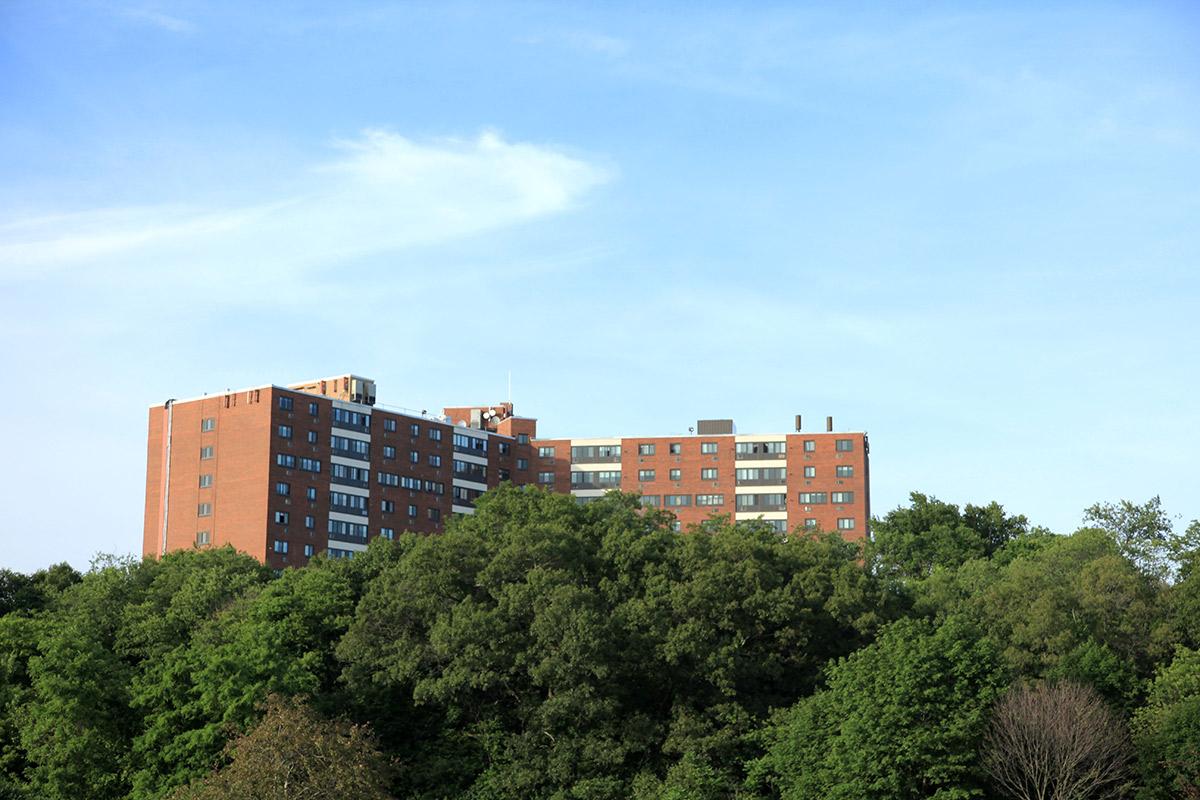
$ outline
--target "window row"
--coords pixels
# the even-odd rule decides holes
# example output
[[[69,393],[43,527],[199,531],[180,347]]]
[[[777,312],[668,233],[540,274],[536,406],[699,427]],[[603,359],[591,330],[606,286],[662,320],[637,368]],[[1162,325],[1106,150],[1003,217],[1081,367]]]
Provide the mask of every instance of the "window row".
[[[572,471],[570,480],[572,489],[597,488],[611,488],[620,486],[621,476],[621,471]]]
[[[319,459],[315,459],[304,457],[298,458],[290,454],[279,453],[276,457],[276,462],[278,466],[290,469],[298,468],[304,471],[316,473],[320,473],[322,469],[322,463]]]
[[[436,481],[422,480],[408,476],[403,476],[392,473],[380,471],[377,475],[378,483],[383,486],[397,487],[414,491],[423,491],[442,496],[445,492],[445,483]]]
[[[831,493],[819,492],[805,492],[799,494],[798,499],[801,504],[808,505],[824,504],[828,501],[834,504],[850,504],[854,502],[854,492],[835,492]]]

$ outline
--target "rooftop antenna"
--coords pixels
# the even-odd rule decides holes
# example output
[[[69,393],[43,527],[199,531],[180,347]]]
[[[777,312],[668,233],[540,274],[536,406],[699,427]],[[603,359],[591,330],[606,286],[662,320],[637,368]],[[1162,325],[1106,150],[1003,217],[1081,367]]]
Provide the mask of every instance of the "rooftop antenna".
[[[511,406],[512,400],[512,375],[511,368],[508,372],[507,395],[507,401]]]

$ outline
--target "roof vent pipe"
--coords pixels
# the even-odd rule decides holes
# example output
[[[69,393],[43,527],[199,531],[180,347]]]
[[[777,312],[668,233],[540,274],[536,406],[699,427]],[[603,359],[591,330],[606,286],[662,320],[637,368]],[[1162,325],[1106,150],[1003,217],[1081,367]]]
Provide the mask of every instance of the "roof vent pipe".
[[[827,432],[833,432],[833,416],[827,416],[826,420],[826,424]]]

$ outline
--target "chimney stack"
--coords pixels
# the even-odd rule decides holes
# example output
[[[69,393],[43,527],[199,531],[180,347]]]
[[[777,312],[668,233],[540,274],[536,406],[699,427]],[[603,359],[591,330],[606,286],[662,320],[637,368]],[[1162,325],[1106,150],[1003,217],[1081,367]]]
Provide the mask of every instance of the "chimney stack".
[[[826,424],[827,432],[833,432],[833,416],[827,416],[826,420]]]
[[[799,433],[802,429],[802,417],[798,413],[795,417],[795,430]]]

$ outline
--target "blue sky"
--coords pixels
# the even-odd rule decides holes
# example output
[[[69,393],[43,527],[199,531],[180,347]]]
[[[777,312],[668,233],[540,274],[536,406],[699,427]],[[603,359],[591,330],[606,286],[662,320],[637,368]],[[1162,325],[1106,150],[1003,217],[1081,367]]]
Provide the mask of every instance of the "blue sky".
[[[147,406],[170,398],[351,371],[377,379],[382,403],[417,408],[504,399],[510,369],[515,403],[548,436],[679,433],[701,417],[734,417],[742,433],[788,430],[795,412],[871,434],[874,511],[884,513],[917,489],[957,503],[995,501],[1066,533],[1093,502],[1160,496],[1183,521],[1198,517],[1200,285],[1200,12],[1193,3],[827,4],[494,4],[6,2],[0,6],[0,373],[6,376],[0,469],[0,566],[29,570],[64,559],[85,567],[93,553],[138,551],[142,526]]]

